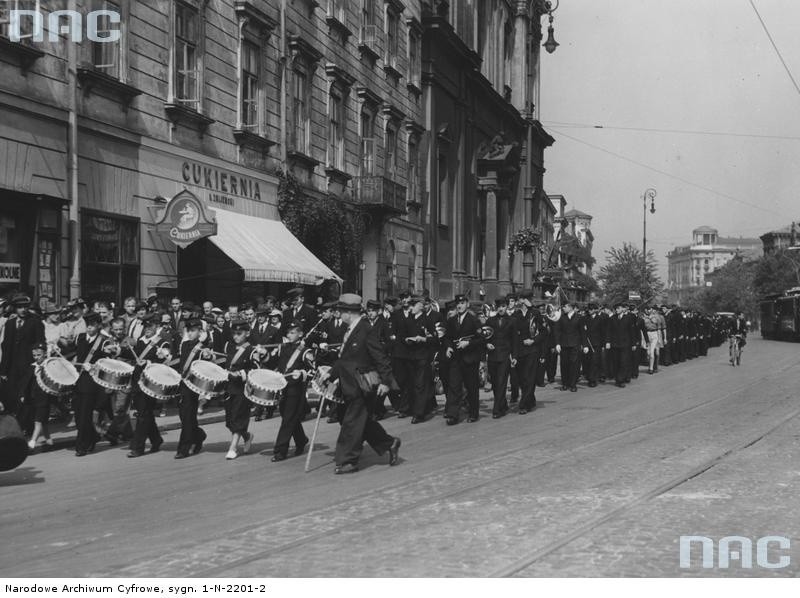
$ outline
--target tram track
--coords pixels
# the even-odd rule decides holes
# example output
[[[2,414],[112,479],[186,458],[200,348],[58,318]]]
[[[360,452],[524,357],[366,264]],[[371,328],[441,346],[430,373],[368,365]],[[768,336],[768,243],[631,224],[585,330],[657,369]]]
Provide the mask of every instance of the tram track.
[[[380,519],[401,516],[434,503],[453,499],[572,457],[587,450],[653,426],[657,426],[674,419],[682,418],[748,391],[767,380],[767,376],[762,376],[700,403],[624,429],[531,463],[528,456],[519,458],[527,464],[519,467],[506,460],[530,445],[526,444],[492,454],[468,464],[451,467],[416,480],[387,485],[358,496],[356,500],[367,501],[389,491],[412,487],[432,478],[450,475],[466,467],[473,468],[482,464],[505,463],[507,472],[476,481],[446,492],[437,492],[424,498],[356,520],[348,519],[345,523],[291,540],[280,542],[270,547],[224,563],[188,573],[189,577],[223,576],[227,572],[283,551],[291,550],[341,533],[357,525],[364,525]],[[491,574],[497,576],[512,575],[584,534],[632,508],[655,497],[708,470],[727,456],[756,442],[799,414],[799,410],[793,412],[764,433],[750,437],[686,472],[599,517],[593,519],[565,536],[530,555]],[[287,516],[288,521],[310,516],[320,509],[307,509]],[[332,511],[351,503],[351,499],[330,506]],[[796,365],[790,363],[770,374],[785,372]],[[246,533],[253,527],[249,526],[233,532]]]

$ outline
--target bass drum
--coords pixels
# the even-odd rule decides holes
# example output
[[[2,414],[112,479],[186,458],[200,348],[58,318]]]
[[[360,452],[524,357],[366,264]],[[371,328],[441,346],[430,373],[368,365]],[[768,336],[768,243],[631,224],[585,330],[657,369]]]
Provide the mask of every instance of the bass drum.
[[[0,415],[0,471],[9,471],[16,468],[24,462],[28,454],[28,447],[23,433],[15,417],[4,415]]]

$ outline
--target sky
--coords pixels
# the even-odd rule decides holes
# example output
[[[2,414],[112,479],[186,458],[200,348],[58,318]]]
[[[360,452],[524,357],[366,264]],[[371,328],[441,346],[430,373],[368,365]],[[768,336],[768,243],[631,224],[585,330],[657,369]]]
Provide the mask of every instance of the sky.
[[[545,154],[545,186],[547,193],[564,195],[570,207],[593,215],[594,252],[598,270],[605,262],[605,251],[629,241],[642,248],[642,195],[647,188],[656,189],[655,214],[647,213],[647,245],[655,253],[662,279],[666,282],[667,253],[673,246],[690,244],[692,229],[702,225],[714,226],[725,237],[756,237],[800,219],[800,96],[748,0],[562,0],[554,15],[555,39],[561,44],[553,55],[542,53],[540,120],[557,142]],[[752,0],[796,82],[800,83],[800,5],[796,0]]]

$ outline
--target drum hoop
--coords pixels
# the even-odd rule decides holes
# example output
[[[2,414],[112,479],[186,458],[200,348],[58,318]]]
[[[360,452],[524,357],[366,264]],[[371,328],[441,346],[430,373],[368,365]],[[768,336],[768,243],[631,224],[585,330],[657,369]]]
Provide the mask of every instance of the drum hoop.
[[[143,380],[141,377],[138,382],[138,385],[141,391],[148,396],[156,400],[163,401],[167,401],[171,399],[176,398],[180,395],[180,393],[157,395],[155,392],[148,388],[143,384]]]
[[[66,386],[65,390],[59,391],[53,390],[47,386],[42,377],[42,373],[41,369],[37,369],[35,373],[36,382],[42,391],[52,396],[58,397],[71,392],[74,387],[74,384]]]
[[[224,390],[218,391],[214,391],[205,389],[201,389],[195,385],[187,378],[183,378],[182,382],[184,383],[187,388],[199,396],[205,395],[210,398],[216,398],[224,395],[226,391]]]

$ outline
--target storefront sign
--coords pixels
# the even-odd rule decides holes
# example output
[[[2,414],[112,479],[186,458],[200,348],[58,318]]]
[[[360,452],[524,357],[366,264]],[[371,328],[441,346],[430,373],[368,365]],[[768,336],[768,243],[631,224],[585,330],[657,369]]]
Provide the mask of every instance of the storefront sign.
[[[184,248],[195,241],[205,237],[217,234],[217,224],[207,218],[201,201],[193,194],[187,190],[183,190],[169,201],[160,221],[154,227],[155,232],[180,247]]]
[[[258,181],[251,178],[193,162],[185,161],[182,165],[182,178],[185,183],[204,187],[210,191],[208,198],[210,202],[233,207],[236,198],[245,198],[261,202],[261,190]]]
[[[0,283],[9,283],[20,282],[21,274],[21,265],[18,263],[0,263]]]

